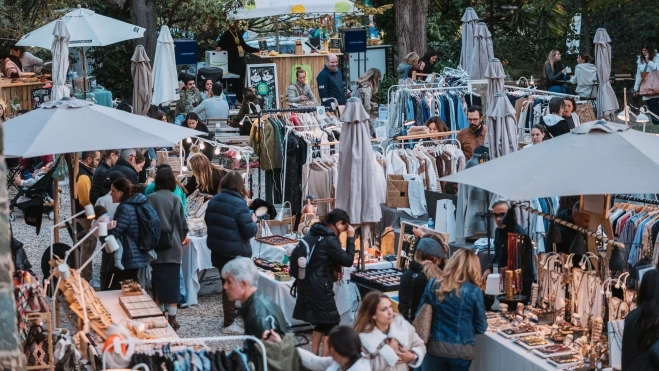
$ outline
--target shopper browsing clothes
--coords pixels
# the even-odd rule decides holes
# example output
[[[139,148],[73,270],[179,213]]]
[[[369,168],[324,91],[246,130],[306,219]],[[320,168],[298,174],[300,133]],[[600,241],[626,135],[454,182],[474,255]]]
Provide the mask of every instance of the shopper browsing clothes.
[[[562,112],[562,116],[567,122],[570,129],[571,130],[577,127],[581,124],[579,117],[575,112],[576,108],[576,101],[571,97],[564,97],[564,107]]]
[[[355,250],[354,238],[355,230],[350,224],[350,219],[346,211],[339,209],[334,209],[326,215],[323,223],[317,223],[312,226],[309,234],[305,239],[309,246],[310,254],[306,267],[306,278],[297,283],[297,299],[293,314],[293,318],[310,323],[314,326],[312,337],[312,353],[318,355],[321,339],[323,343],[323,356],[328,356],[327,336],[332,329],[340,324],[340,318],[335,299],[333,285],[342,266],[349,267],[353,265]],[[338,237],[343,231],[347,233],[347,243],[345,251],[341,247]]]
[[[409,367],[415,368],[421,366],[426,354],[426,347],[422,339],[417,335],[413,326],[400,315],[393,312],[390,297],[378,291],[372,291],[364,297],[358,312],[354,325],[355,330],[359,333],[365,355],[369,359],[373,370],[409,371]],[[434,370],[442,370],[438,368]]]
[[[641,52],[638,58],[637,65],[637,71],[633,90],[635,95],[638,95],[642,87],[643,73],[647,73],[659,70],[659,55],[653,44],[644,44],[641,48]],[[642,97],[643,103],[646,104],[651,112],[659,116],[659,95]],[[651,117],[651,122],[654,124],[659,124],[659,120],[655,117]]]
[[[540,123],[545,126],[549,139],[568,133],[571,131],[569,123],[561,116],[565,105],[563,98],[559,97],[552,97],[548,106],[549,114],[542,117]]]
[[[488,127],[483,124],[483,119],[482,108],[479,106],[470,106],[467,110],[467,118],[469,126],[463,129],[458,132],[457,139],[460,143],[463,153],[464,151],[466,162],[473,156],[475,149],[483,145],[487,136]]]
[[[427,345],[428,353],[423,360],[421,371],[468,371],[475,356],[475,335],[484,333],[487,328],[487,323],[480,280],[481,267],[478,257],[473,251],[466,249],[459,249],[450,259],[444,271],[429,281],[420,303],[420,309],[425,303],[432,306],[432,323],[429,341]]]

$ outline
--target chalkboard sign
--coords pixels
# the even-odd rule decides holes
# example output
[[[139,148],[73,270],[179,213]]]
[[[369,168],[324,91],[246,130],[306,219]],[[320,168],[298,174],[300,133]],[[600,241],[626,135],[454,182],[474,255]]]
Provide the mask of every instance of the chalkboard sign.
[[[48,88],[43,88],[39,89],[31,89],[31,101],[32,109],[40,108],[42,104],[50,101],[52,89]]]
[[[268,51],[268,47],[267,40],[259,40],[258,42],[260,52],[261,51]]]
[[[268,64],[247,64],[246,86],[253,87],[258,95],[259,95],[264,99],[265,105],[264,109],[272,109],[279,108],[277,73],[276,65],[273,62]]]
[[[329,41],[329,50],[330,52],[339,53],[341,52],[342,47],[340,38],[330,38]]]

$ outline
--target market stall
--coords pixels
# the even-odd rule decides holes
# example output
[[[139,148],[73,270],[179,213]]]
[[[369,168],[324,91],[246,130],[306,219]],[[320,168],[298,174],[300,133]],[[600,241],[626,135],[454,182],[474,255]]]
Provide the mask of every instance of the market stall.
[[[0,82],[0,96],[7,104],[7,108],[6,115],[9,116],[13,112],[20,110],[30,110],[41,105],[43,103],[50,101],[50,89],[44,89],[45,85],[53,83],[53,81],[32,77],[30,78],[13,79],[3,78]],[[17,110],[12,106],[16,105]]]

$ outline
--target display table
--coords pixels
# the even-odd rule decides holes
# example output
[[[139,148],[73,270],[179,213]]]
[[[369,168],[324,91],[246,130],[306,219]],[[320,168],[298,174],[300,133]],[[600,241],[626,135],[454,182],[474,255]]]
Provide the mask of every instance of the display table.
[[[543,359],[537,356],[509,340],[495,333],[486,333],[485,335],[476,335],[476,351],[475,358],[471,363],[470,371],[508,371],[513,369],[516,371],[537,371],[541,370],[554,371],[558,369]]]
[[[32,90],[37,89],[42,89],[47,84],[52,83],[52,81],[38,82],[22,82],[20,79],[12,84],[11,79],[2,79],[0,82],[0,98],[5,100],[4,101],[9,105],[12,99],[16,96],[20,99],[21,109],[24,110],[32,110]],[[11,112],[11,108],[8,105],[6,114],[9,116]]]
[[[306,70],[311,72],[307,74],[307,82],[310,86],[315,97],[320,100],[316,81],[316,77],[326,65],[327,54],[314,53],[301,55],[287,54],[280,54],[276,56],[261,56],[260,53],[253,53],[255,64],[272,63],[276,64],[277,71],[278,97],[287,97],[287,88],[295,82],[295,71],[298,66],[303,66]],[[343,54],[335,54],[340,57]]]
[[[286,250],[288,248],[297,246],[297,244],[291,244],[276,246],[264,243],[259,242],[254,239],[251,239],[250,242],[252,249],[252,258],[259,258],[271,261],[283,262],[285,256],[287,255]]]
[[[206,237],[196,237],[187,235],[189,244],[183,246],[182,262],[183,278],[187,295],[187,305],[198,305],[198,293],[201,286],[200,285],[198,273],[204,270],[213,268],[211,260],[211,253],[207,246]]]
[[[86,93],[87,99],[91,101],[92,97],[96,100],[96,104],[112,108],[113,107],[112,98],[112,94],[109,90],[101,89],[94,89]],[[75,93],[74,96],[78,99],[83,99],[83,93]]]

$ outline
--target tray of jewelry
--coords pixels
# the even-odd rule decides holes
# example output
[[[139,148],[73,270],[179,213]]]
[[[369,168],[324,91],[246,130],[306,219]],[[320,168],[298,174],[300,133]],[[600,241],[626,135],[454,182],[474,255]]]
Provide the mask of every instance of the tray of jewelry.
[[[522,325],[517,327],[512,327],[498,332],[498,334],[508,339],[512,338],[528,336],[537,335],[537,328],[533,326],[526,325]]]
[[[498,322],[501,318],[500,314],[493,312],[486,312],[486,317],[488,324],[490,323],[494,323]]]
[[[571,369],[581,365],[583,361],[581,357],[575,354],[570,355],[564,355],[560,356],[550,357],[547,361],[554,366],[560,369]]]
[[[523,347],[528,350],[544,347],[544,346],[549,345],[547,341],[544,337],[535,335],[530,335],[532,336],[528,336],[520,337],[516,342],[517,344]]]
[[[554,345],[549,345],[539,348],[533,350],[533,353],[542,358],[558,357],[559,356],[576,354],[576,351],[569,347],[561,344],[552,344]]]
[[[253,258],[253,261],[257,267],[277,273],[278,272],[282,272],[289,273],[289,266],[280,262],[270,261],[265,259]]]
[[[290,244],[296,244],[299,242],[296,240],[292,239],[279,235],[274,235],[272,236],[256,238],[255,241],[271,245],[278,246]]]
[[[400,279],[403,274],[400,270],[392,268],[388,269],[368,270],[364,272],[355,272],[351,273],[350,278],[351,281],[363,287],[384,292],[398,291],[400,287]]]

